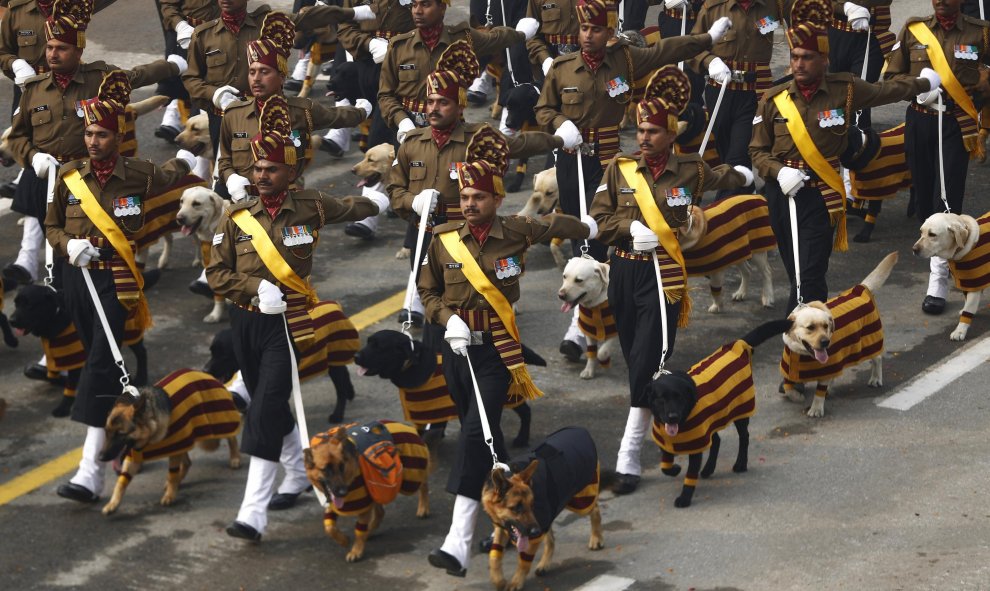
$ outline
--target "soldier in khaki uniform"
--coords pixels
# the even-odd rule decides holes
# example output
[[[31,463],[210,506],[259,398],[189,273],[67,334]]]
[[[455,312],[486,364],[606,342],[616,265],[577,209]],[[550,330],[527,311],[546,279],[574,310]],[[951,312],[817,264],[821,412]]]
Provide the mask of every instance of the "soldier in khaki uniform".
[[[791,282],[788,313],[798,304],[796,290],[792,248],[798,247],[803,301],[825,301],[828,296],[826,275],[833,242],[840,251],[846,248],[844,190],[838,171],[838,159],[848,145],[847,134],[856,110],[908,99],[938,86],[940,77],[930,69],[921,70],[921,78],[902,77],[874,85],[846,73],[827,73],[828,38],[827,31],[832,12],[827,0],[797,0],[792,11],[793,26],[787,31],[794,80],[770,89],[759,104],[754,120],[750,154],[757,173],[766,180],[765,192],[781,258]],[[792,245],[788,205],[788,199],[793,197],[796,204],[799,245]],[[804,127],[811,142],[798,142],[792,130]],[[817,170],[812,163],[819,158],[827,161],[827,166]],[[781,112],[781,106],[798,114],[800,118]]]
[[[129,310],[136,308],[136,315],[146,328],[151,322],[142,290],[143,282],[134,260],[135,241],[141,238],[147,214],[142,204],[152,195],[160,193],[186,175],[191,168],[188,162],[171,160],[160,169],[150,162],[120,156],[124,113],[131,89],[126,72],[116,70],[107,74],[96,100],[83,106],[86,127],[84,138],[89,157],[67,163],[59,170],[59,180],[45,220],[46,234],[56,256],[69,258],[62,275],[65,304],[85,349],[86,363],[79,378],[76,400],[72,408],[72,419],[87,425],[87,433],[78,470],[71,480],[57,489],[59,496],[81,502],[96,502],[102,493],[106,463],[98,459],[104,440],[106,419],[120,390],[120,371],[114,361],[108,340],[80,268],[87,266],[118,348],[123,338],[125,319]]]
[[[527,17],[535,19],[540,23],[539,33],[526,43],[530,61],[535,66],[540,66],[544,76],[547,75],[555,58],[577,52],[581,49],[578,37],[580,25],[576,8],[579,0],[561,0],[554,2],[547,2],[543,0],[528,0]]]
[[[15,194],[12,210],[26,215],[21,246],[17,259],[2,270],[6,278],[24,283],[31,282],[36,278],[39,254],[43,238],[40,221],[45,215],[47,186],[45,181],[50,165],[56,166],[85,156],[87,152],[83,140],[84,123],[82,101],[95,97],[106,73],[119,68],[99,61],[90,63],[82,63],[85,33],[91,14],[92,0],[58,0],[46,25],[48,72],[29,78],[25,81],[18,112],[13,119],[8,144],[11,155],[25,168]],[[132,87],[141,87],[181,73],[185,67],[185,60],[178,56],[171,56],[167,59],[136,67],[127,72]]]
[[[292,368],[286,334],[286,322],[295,342],[313,337],[312,323],[307,311],[318,301],[311,284],[312,259],[322,226],[363,218],[386,209],[388,202],[384,194],[365,190],[366,197],[338,198],[313,190],[294,191],[289,189],[296,176],[296,167],[301,156],[292,142],[288,107],[284,97],[277,95],[268,98],[261,116],[261,131],[251,142],[255,160],[253,178],[260,196],[231,206],[218,227],[207,272],[211,289],[235,303],[231,316],[235,354],[252,401],[246,415],[241,451],[252,456],[243,502],[236,519],[227,529],[228,535],[259,542],[267,524],[267,513],[280,457],[288,473],[278,491],[279,495],[295,497],[308,487],[298,432],[289,407]]]
[[[705,191],[739,187],[752,183],[753,175],[748,167],[721,165],[713,170],[696,154],[673,154],[672,147],[677,135],[678,117],[687,106],[691,96],[689,77],[674,66],[667,66],[653,75],[648,84],[645,97],[637,106],[637,138],[642,152],[631,156],[617,155],[608,165],[589,212],[599,225],[599,240],[615,248],[611,261],[608,295],[615,319],[622,351],[628,367],[630,391],[630,411],[618,454],[616,483],[613,489],[617,494],[631,493],[636,489],[641,475],[640,450],[652,418],[647,393],[649,384],[663,357],[660,299],[655,275],[654,250],[662,273],[667,321],[667,359],[673,350],[680,313],[685,323],[690,310],[683,259],[677,240],[677,230],[687,222],[689,205],[699,204]]]
[[[467,357],[470,356],[499,459],[509,459],[500,428],[501,409],[511,397],[531,398],[542,395],[533,383],[526,367],[511,304],[519,299],[525,252],[534,243],[550,241],[554,236],[579,240],[594,236],[598,229],[590,216],[583,221],[560,213],[537,220],[515,216],[497,216],[497,209],[504,197],[502,178],[508,164],[508,146],[504,137],[487,125],[475,133],[467,148],[467,161],[457,168],[464,220],[435,226],[436,237],[431,243],[418,284],[429,321],[446,328],[443,347],[445,380],[458,410],[461,426],[457,452],[446,490],[456,495],[451,526],[443,545],[429,554],[429,563],[455,576],[465,576],[483,483],[492,469],[492,454],[485,442]],[[498,296],[488,300],[477,289],[487,283]]]
[[[939,185],[939,159],[938,144],[942,142],[946,197],[951,213],[961,214],[969,159],[978,147],[977,117],[984,103],[990,96],[990,87],[979,71],[990,63],[990,23],[960,13],[961,0],[933,0],[934,15],[928,17],[908,19],[889,58],[886,77],[896,79],[906,75],[916,76],[932,67],[941,76],[944,111],[941,139],[938,133],[939,120],[935,92],[910,103],[906,113],[905,151],[911,173],[918,218],[922,222],[933,213],[944,210]],[[931,257],[929,287],[921,309],[928,314],[940,314],[944,310],[949,278],[948,262],[938,257]],[[941,53],[949,68],[946,72],[930,57],[932,53]]]
[[[455,25],[444,25],[443,20],[449,0],[412,0],[411,13],[417,28],[413,31],[393,37],[383,63],[378,95],[379,107],[386,123],[397,131],[396,138],[400,144],[406,138],[406,134],[417,127],[426,127],[428,123],[426,115],[426,77],[435,67],[443,51],[456,40],[461,39],[468,41],[476,55],[483,56],[498,52],[526,38],[525,34],[507,27],[496,27],[487,30],[471,28],[466,22]]]

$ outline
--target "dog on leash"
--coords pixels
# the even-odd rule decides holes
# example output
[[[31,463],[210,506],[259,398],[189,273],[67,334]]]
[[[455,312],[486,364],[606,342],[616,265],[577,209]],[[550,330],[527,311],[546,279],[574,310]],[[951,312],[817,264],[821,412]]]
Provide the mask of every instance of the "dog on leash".
[[[558,210],[559,204],[559,197],[558,186],[555,167],[550,167],[534,175],[533,190],[523,208],[517,215],[538,218]],[[558,268],[563,271],[569,259],[563,248],[564,239],[554,238],[550,244],[551,253]]]
[[[205,372],[183,369],[171,373],[151,387],[141,388],[136,397],[125,392],[118,397],[106,421],[106,439],[100,454],[101,462],[123,458],[123,467],[110,499],[101,512],[108,516],[118,509],[127,487],[143,462],[168,457],[169,465],[165,491],[160,501],[161,506],[170,506],[176,499],[179,487],[191,464],[189,452],[196,445],[210,451],[217,449],[221,438],[228,443],[230,469],[239,469],[241,460],[237,442],[242,420],[231,395],[221,383]]]
[[[649,387],[649,406],[653,417],[652,434],[654,441],[661,449],[661,471],[668,476],[677,476],[681,467],[674,463],[674,455],[689,455],[688,466],[681,494],[674,500],[675,507],[682,508],[690,506],[699,476],[707,479],[715,470],[720,447],[719,431],[734,423],[739,439],[739,447],[733,472],[740,473],[748,470],[749,420],[755,413],[756,392],[752,372],[752,352],[755,347],[790,327],[791,320],[777,320],[763,324],[736,341],[724,345],[686,371],[664,371],[654,378]],[[703,469],[701,463],[704,450],[709,450],[709,457]]]
[[[359,178],[355,186],[361,188],[366,186],[384,191],[384,184],[387,180],[387,176],[395,159],[395,148],[390,144],[384,143],[367,149],[361,161],[354,165],[350,171]],[[373,239],[377,231],[379,216],[374,216],[347,224],[344,231],[347,235],[367,240]],[[397,254],[397,258],[408,258],[401,257]]]
[[[337,520],[340,515],[357,517],[354,542],[346,556],[347,562],[355,562],[363,558],[368,535],[378,527],[384,514],[384,506],[396,498],[397,494],[418,495],[417,517],[424,518],[429,516],[429,499],[427,478],[430,470],[430,452],[413,427],[400,422],[381,420],[362,425],[354,424],[321,433],[312,438],[310,447],[304,450],[304,462],[308,479],[315,488],[323,492],[329,501],[324,514],[324,527],[327,534],[345,549],[349,544],[349,538],[337,528]]]
[[[214,154],[210,137],[208,116],[205,111],[201,111],[198,114],[187,118],[183,128],[175,139],[175,143],[181,148],[193,153],[194,155],[205,158],[210,161],[214,161]]]
[[[223,199],[215,192],[205,187],[193,187],[184,191],[179,201],[179,209],[176,215],[176,221],[183,236],[193,236],[199,244],[198,256],[193,262],[194,267],[207,264],[212,241],[224,211],[230,202]],[[222,320],[226,309],[224,298],[214,295],[212,309],[202,320],[206,323],[217,323]],[[170,242],[166,242],[166,249],[170,247]]]
[[[558,298],[562,301],[561,312],[569,313],[577,306],[579,310],[579,326],[587,341],[586,364],[579,376],[583,379],[591,379],[595,377],[597,369],[604,369],[610,366],[612,352],[617,336],[614,317],[608,305],[607,295],[609,278],[609,265],[590,258],[574,257],[569,260],[563,272],[562,284],[558,291]]]
[[[588,431],[579,427],[566,427],[550,435],[527,455],[512,462],[508,474],[500,469],[493,470],[482,491],[482,507],[491,519],[495,528],[489,556],[490,579],[498,590],[518,590],[522,588],[536,554],[542,545],[543,553],[536,567],[536,575],[543,575],[549,568],[555,548],[552,523],[565,508],[579,515],[589,517],[592,527],[587,549],[595,551],[604,548],[600,509],[598,504],[599,484],[599,465],[596,447]],[[519,557],[516,570],[510,582],[506,583],[502,571],[502,554],[510,539],[514,535]]]
[[[830,382],[836,378],[847,368],[868,360],[871,368],[868,387],[882,387],[883,328],[873,294],[885,283],[898,259],[897,251],[886,256],[862,282],[823,303],[817,302],[799,306],[787,317],[793,324],[783,335],[784,349],[780,370],[784,377],[784,395],[792,401],[803,402],[805,398],[793,388],[796,383],[817,382],[814,399],[806,414],[814,419],[825,415],[824,405]]]
[[[990,212],[977,219],[971,216],[947,213],[935,213],[921,225],[921,236],[912,248],[914,255],[927,258],[938,256],[948,261],[950,272],[957,288],[965,292],[965,302],[957,325],[950,335],[952,341],[965,340],[972,319],[979,307],[983,290],[990,286],[990,265],[986,261],[986,254],[990,249]]]
[[[723,307],[722,287],[725,270],[732,265],[739,269],[741,279],[739,287],[732,295],[732,301],[743,301],[747,295],[750,276],[750,263],[756,267],[762,278],[761,303],[764,308],[772,308],[774,303],[772,273],[766,253],[776,247],[776,241],[770,222],[769,213],[765,198],[759,195],[736,195],[712,203],[703,207],[689,206],[690,222],[679,230],[678,237],[684,255],[686,270],[689,277],[708,277],[713,302],[708,309],[708,313],[719,313]]]

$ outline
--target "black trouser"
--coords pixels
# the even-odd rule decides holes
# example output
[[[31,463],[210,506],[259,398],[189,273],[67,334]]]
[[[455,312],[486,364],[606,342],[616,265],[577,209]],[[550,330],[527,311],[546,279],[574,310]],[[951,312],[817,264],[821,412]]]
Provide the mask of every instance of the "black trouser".
[[[645,22],[650,3],[646,0],[625,0],[624,7],[624,13],[618,16],[623,20],[621,30],[624,31],[638,31],[645,28]],[[688,34],[692,30],[689,27]]]
[[[938,122],[937,114],[922,113],[908,106],[905,118],[905,152],[912,179],[912,185],[916,202],[918,220],[923,221],[936,212],[944,211],[939,181]],[[943,145],[946,197],[952,213],[961,215],[969,160],[969,156],[964,146],[960,128],[955,117],[947,111],[943,118]]]
[[[627,364],[630,389],[630,407],[648,407],[648,388],[662,358],[662,324],[658,289],[653,261],[638,261],[612,256],[609,276],[608,298],[615,317],[620,345]],[[668,303],[665,297],[668,349],[666,358],[669,359],[673,352],[681,303]]]
[[[244,420],[244,431],[240,448],[243,453],[274,462],[279,461],[284,437],[294,429],[296,423],[290,411],[291,381],[291,363],[283,316],[248,311],[233,306],[230,314],[235,356],[251,398]]]
[[[65,306],[75,326],[86,354],[86,361],[78,381],[76,400],[72,408],[72,420],[94,427],[103,427],[115,401],[122,391],[120,380],[122,373],[114,361],[109,342],[80,269],[74,266],[67,265],[63,272]],[[90,274],[118,348],[122,343],[127,312],[118,299],[111,270],[91,270]]]
[[[578,172],[576,154],[568,153],[563,150],[557,150],[556,172],[560,205],[564,213],[574,216],[579,217],[580,213]],[[602,181],[604,170],[596,154],[595,156],[582,156],[583,160],[584,183],[585,193],[582,197],[588,205],[588,210],[594,197],[596,189]],[[607,246],[596,240],[589,240],[589,255],[602,263],[607,259]],[[583,240],[571,240],[573,256],[581,256],[580,248],[583,244]],[[594,146],[597,153],[598,146]]]
[[[685,62],[683,71],[687,74],[691,84],[691,102],[699,104],[703,104],[703,96],[706,85],[704,76]],[[666,39],[679,36],[681,35],[681,19],[668,16],[662,8],[658,14],[658,25],[662,39]],[[685,27],[686,34],[690,35],[696,20],[688,18]]]
[[[850,72],[859,78],[862,73],[867,41],[870,45],[869,63],[865,79],[870,82],[876,82],[879,78],[884,59],[878,41],[872,33],[861,33],[844,31],[829,27],[829,72]],[[869,129],[871,125],[871,109],[863,109],[859,116],[858,120],[852,119],[860,129]],[[853,113],[846,116],[854,116]]]
[[[829,260],[833,245],[833,229],[824,200],[818,188],[803,187],[795,197],[798,233],[802,299],[806,303],[814,301],[826,301],[828,297],[826,278]],[[781,260],[785,267],[791,286],[785,316],[797,306],[797,301],[788,199],[775,180],[768,180],[765,187],[765,193],[768,204],[772,228],[776,237]]]
[[[362,97],[371,102],[373,109],[371,117],[371,123],[368,135],[367,146],[370,148],[383,143],[389,143],[397,147],[396,130],[390,129],[382,117],[377,97],[382,65],[374,63],[373,58],[369,56],[354,59],[358,64],[359,81]]]
[[[756,113],[758,98],[755,91],[737,90],[727,88],[715,117],[713,132],[716,150],[722,163],[733,166],[740,165],[752,168],[749,152],[749,143],[752,137],[753,121]],[[721,87],[706,85],[704,91],[706,104],[710,113],[713,112]],[[716,195],[716,199],[749,192],[747,187],[720,190]]]
[[[492,455],[484,439],[479,412],[467,359],[453,352],[445,341],[443,345],[444,374],[449,391],[456,406],[461,426],[456,455],[448,478],[447,491],[479,501],[483,485],[492,469]],[[503,407],[506,402],[511,376],[487,334],[485,344],[467,347],[470,356],[499,459],[504,462],[509,459],[500,424]]]
[[[15,84],[13,88],[13,94],[11,106],[11,119],[14,113],[17,109],[19,105],[21,94],[22,96],[22,90],[20,86]]]
[[[13,198],[11,208],[14,212],[37,218],[43,222],[46,216],[47,204],[47,179],[39,179],[35,173],[32,165],[29,161],[22,174]]]

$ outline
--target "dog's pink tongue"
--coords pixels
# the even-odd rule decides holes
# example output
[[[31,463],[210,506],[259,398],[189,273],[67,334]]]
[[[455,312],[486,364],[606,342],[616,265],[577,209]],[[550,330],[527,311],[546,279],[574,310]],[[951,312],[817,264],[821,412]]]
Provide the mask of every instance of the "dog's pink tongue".
[[[337,509],[341,509],[342,508],[344,504],[344,500],[343,498],[339,498],[333,495],[331,495],[331,499],[334,505]]]
[[[573,303],[565,301],[562,304],[560,309],[562,313],[567,313],[571,311],[574,307]]]
[[[814,355],[817,361],[822,364],[826,363],[829,357],[827,350],[823,349],[814,349]]]
[[[15,328],[14,331],[17,336],[21,337],[25,336],[26,332],[25,329],[21,328]]]
[[[355,186],[358,188],[362,188],[366,185],[367,181],[365,178],[360,178],[362,179],[359,179]]]
[[[679,425],[677,424],[665,423],[665,431],[667,435],[673,437],[677,435],[679,431]]]
[[[180,231],[183,236],[189,236],[192,232],[192,228],[187,226],[180,226]]]
[[[357,370],[356,368],[357,373],[359,376],[363,376],[367,374],[368,369],[359,365],[356,365]]]
[[[528,537],[522,536],[518,529],[515,530],[517,537],[516,544],[518,552],[525,553],[529,551],[530,541]]]

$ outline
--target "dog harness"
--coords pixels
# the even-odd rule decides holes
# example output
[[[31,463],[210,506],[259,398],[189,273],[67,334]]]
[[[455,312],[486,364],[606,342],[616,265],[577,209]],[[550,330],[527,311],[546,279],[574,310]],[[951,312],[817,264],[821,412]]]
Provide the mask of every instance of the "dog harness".
[[[697,389],[697,400],[690,414],[682,424],[677,434],[672,437],[665,432],[664,424],[654,419],[652,425],[653,441],[665,452],[671,454],[694,454],[703,452],[711,446],[713,435],[736,421],[753,416],[755,412],[756,393],[752,373],[752,348],[744,340],[737,340],[722,347],[693,366],[688,372]]]
[[[155,386],[165,390],[171,405],[168,430],[164,439],[141,450],[132,450],[129,456],[133,461],[142,462],[190,451],[197,441],[213,439],[224,439],[235,436],[240,432],[241,417],[234,404],[232,396],[220,382],[205,372],[188,369],[180,369],[161,379]]]
[[[770,222],[769,212],[766,200],[761,195],[736,195],[712,203],[704,207],[708,230],[695,246],[684,252],[686,270],[689,277],[704,276],[750,259],[754,254],[774,249],[777,244]]]
[[[456,407],[451,397],[444,377],[441,354],[436,354],[437,362],[435,370],[428,380],[419,386],[411,388],[399,388],[399,396],[406,420],[417,426],[421,426],[454,420],[458,417]]]
[[[821,364],[811,355],[795,353],[785,346],[780,365],[786,388],[795,383],[830,380],[840,375],[845,368],[880,355],[883,350],[883,328],[873,295],[864,285],[857,285],[828,300],[825,304],[832,313],[835,328],[827,350],[829,357],[825,364]],[[824,397],[823,392],[815,394]]]
[[[579,305],[578,309],[579,315],[578,321],[580,330],[588,339],[586,354],[589,359],[597,359],[598,344],[616,336],[617,332],[614,316],[606,300],[601,304],[591,308]],[[609,367],[611,358],[601,363],[602,367]]]
[[[965,292],[981,291],[990,286],[990,237],[990,212],[977,219],[979,226],[979,237],[972,250],[959,260],[949,262],[950,271],[954,279],[956,287]]]

